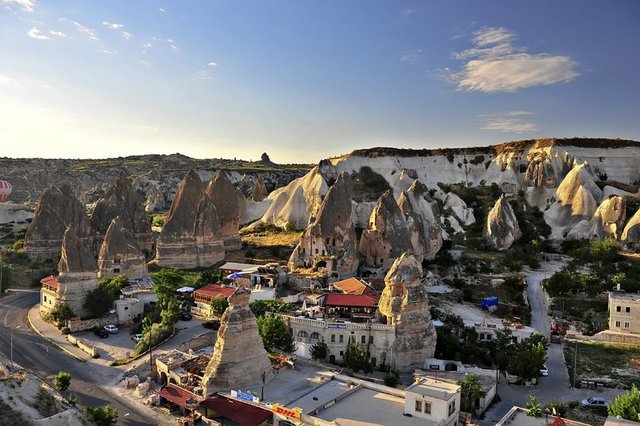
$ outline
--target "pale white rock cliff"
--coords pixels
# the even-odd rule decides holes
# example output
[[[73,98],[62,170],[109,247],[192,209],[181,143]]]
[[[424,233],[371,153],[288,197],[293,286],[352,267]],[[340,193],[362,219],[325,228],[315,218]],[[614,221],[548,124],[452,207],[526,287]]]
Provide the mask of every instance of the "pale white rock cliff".
[[[503,195],[497,200],[492,209],[488,212],[483,231],[483,238],[489,247],[496,250],[504,250],[510,248],[513,243],[521,237],[521,231],[514,211]]]

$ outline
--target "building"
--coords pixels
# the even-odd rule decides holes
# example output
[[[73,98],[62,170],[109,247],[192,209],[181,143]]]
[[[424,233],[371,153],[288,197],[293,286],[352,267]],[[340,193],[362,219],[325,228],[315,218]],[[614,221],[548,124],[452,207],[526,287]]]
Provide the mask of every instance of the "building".
[[[325,309],[325,317],[335,319],[344,319],[356,322],[363,322],[373,319],[376,313],[380,295],[358,294],[344,294],[330,293],[326,294],[322,304]]]
[[[632,294],[620,292],[610,292],[608,305],[610,314],[609,323],[609,329],[612,331],[635,334],[640,334],[640,294]]]
[[[274,413],[270,410],[237,398],[230,396],[226,396],[219,394],[214,394],[201,401],[199,405],[199,411],[203,418],[212,420],[222,425],[229,424],[234,424],[246,426],[265,426],[273,424]]]
[[[118,318],[118,324],[130,324],[141,320],[144,312],[144,303],[138,299],[134,298],[124,298],[114,301],[115,308]]]
[[[452,383],[427,377],[416,379],[416,382],[406,389],[405,394],[405,412],[410,413],[414,416],[445,426],[452,426],[457,425],[459,415],[461,394],[459,385]]]
[[[40,312],[49,312],[54,309],[57,305],[58,300],[58,295],[59,283],[56,276],[51,275],[41,279],[40,304]]]
[[[363,281],[355,277],[351,277],[344,280],[338,281],[331,284],[332,287],[345,294],[361,295],[364,294],[374,294],[382,292],[380,291],[376,291]]]
[[[546,414],[540,417],[533,417],[528,415],[528,410],[524,408],[516,406],[513,406],[511,410],[495,425],[498,426],[575,426],[589,426],[588,424],[560,417],[559,415],[555,416],[550,414]]]
[[[226,300],[236,289],[236,287],[219,284],[209,284],[199,289],[198,289],[193,292],[193,305],[191,309],[191,313],[207,318],[211,318],[215,315],[210,304],[213,299],[220,297]]]

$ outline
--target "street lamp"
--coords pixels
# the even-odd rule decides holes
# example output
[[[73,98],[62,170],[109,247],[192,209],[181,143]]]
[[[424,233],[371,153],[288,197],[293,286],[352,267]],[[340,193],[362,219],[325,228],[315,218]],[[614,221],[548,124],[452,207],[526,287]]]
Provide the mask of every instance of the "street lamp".
[[[13,365],[13,327],[11,327],[10,330],[10,356],[11,362]],[[16,329],[20,329],[20,326],[17,326]]]

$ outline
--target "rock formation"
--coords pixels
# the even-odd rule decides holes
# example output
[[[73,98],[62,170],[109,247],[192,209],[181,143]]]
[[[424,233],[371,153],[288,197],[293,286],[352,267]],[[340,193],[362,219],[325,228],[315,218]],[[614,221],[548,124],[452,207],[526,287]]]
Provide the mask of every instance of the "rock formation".
[[[101,244],[104,237],[114,218],[119,216],[122,226],[126,227],[134,236],[137,241],[137,245],[147,254],[151,253],[153,246],[153,237],[151,231],[151,221],[144,208],[144,200],[134,189],[131,183],[122,170],[113,184],[107,191],[103,197],[98,200],[91,216],[91,223],[98,234],[99,239],[98,244]]]
[[[211,359],[205,370],[202,380],[202,385],[205,395],[224,390],[237,389],[244,389],[262,383],[263,377],[267,380],[273,378],[273,371],[257,327],[256,319],[249,306],[250,291],[241,286],[228,298],[229,304],[222,317]]]
[[[159,266],[187,269],[202,267],[208,267],[224,259],[225,252],[217,210],[213,202],[205,192],[205,188],[197,173],[191,169],[181,182],[164,225],[157,242],[156,257]]]
[[[61,257],[58,266],[58,281],[59,285],[57,303],[60,304],[67,303],[71,308],[76,316],[84,316],[88,314],[84,304],[87,293],[97,287],[96,262],[91,249],[84,240],[79,237],[78,233],[78,229],[75,224],[71,224],[65,231],[61,247]]]
[[[483,230],[483,238],[491,249],[500,250],[508,249],[516,240],[520,238],[522,234],[515,214],[511,206],[502,195],[496,202],[493,207],[488,213]]]
[[[378,200],[371,214],[368,228],[363,231],[359,246],[359,252],[362,258],[362,266],[366,268],[377,268],[383,275],[387,272],[397,257],[406,251],[413,249],[407,227],[407,223],[404,216],[395,200],[391,191],[386,191]]]
[[[302,235],[299,243],[294,250],[289,260],[289,267],[293,270],[303,267],[324,267],[330,272],[335,272],[339,279],[351,277],[356,273],[358,267],[355,231],[352,222],[352,184],[349,175],[343,172],[339,176],[334,184],[327,193],[318,212],[317,216],[307,228]]]
[[[392,348],[394,368],[402,372],[410,372],[418,368],[424,368],[425,360],[434,356],[437,335],[431,319],[428,303],[428,295],[424,287],[421,283],[422,271],[420,263],[416,257],[405,253],[395,261],[385,278],[385,287],[379,302],[378,308],[381,314],[385,316],[388,324],[395,326],[395,341]]]
[[[640,242],[640,208],[629,220],[625,226],[620,238],[620,240],[626,244],[634,245],[638,245]]]
[[[253,201],[260,202],[268,196],[268,192],[263,179],[262,176],[258,176],[255,181],[251,193],[251,197]]]
[[[34,218],[27,230],[25,238],[25,251],[32,261],[41,261],[49,259],[57,259],[66,229],[73,224],[78,238],[88,245],[92,245],[94,232],[88,217],[83,206],[74,195],[70,186],[64,185],[59,188],[54,185],[43,192],[36,206]]]
[[[246,206],[246,201],[244,195],[233,185],[224,171],[218,170],[206,187],[205,192],[217,209],[221,229],[221,233],[226,250],[235,250],[239,249],[241,244],[239,234],[239,229],[241,218],[243,217]]]
[[[437,204],[431,199],[427,187],[418,180],[415,180],[409,189],[402,192],[398,201],[399,208],[405,216],[410,239],[414,254],[421,262],[423,259],[432,260],[443,245],[442,230],[438,222],[439,214]]]
[[[149,277],[144,255],[140,249],[135,238],[119,215],[112,220],[112,222],[106,232],[99,254],[98,261],[98,278],[110,278],[123,274],[130,280],[137,280]]]
[[[618,240],[623,232],[623,226],[626,219],[626,206],[622,197],[618,196],[610,196],[601,203],[594,214],[591,220],[583,220],[573,227],[568,233],[567,239],[598,239],[609,238]]]

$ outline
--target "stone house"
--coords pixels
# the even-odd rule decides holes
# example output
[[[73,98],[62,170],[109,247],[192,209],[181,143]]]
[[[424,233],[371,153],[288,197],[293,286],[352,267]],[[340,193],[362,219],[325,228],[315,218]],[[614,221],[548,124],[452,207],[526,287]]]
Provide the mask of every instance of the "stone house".
[[[405,412],[428,421],[437,422],[441,425],[446,426],[453,426],[458,424],[461,394],[459,385],[423,376],[405,390]]]
[[[635,334],[640,334],[640,294],[631,294],[620,292],[610,292],[608,305],[610,314],[609,323],[609,329],[612,331]]]

